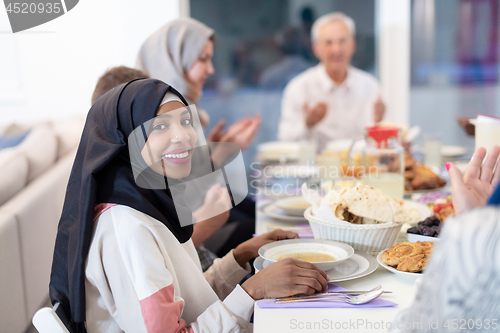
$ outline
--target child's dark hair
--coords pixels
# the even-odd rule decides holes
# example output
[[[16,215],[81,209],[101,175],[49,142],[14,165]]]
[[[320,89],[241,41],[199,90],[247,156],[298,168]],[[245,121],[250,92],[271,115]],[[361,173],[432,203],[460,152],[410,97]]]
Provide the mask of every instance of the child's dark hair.
[[[119,85],[130,81],[135,79],[142,78],[149,78],[149,76],[142,71],[124,66],[118,66],[110,69],[105,72],[98,80],[94,91],[92,95],[92,105],[103,95],[110,90]]]

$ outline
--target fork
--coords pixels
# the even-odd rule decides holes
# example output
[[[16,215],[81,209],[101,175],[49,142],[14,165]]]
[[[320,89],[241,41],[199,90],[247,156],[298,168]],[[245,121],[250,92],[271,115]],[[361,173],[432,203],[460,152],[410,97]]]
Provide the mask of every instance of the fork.
[[[377,298],[384,292],[380,285],[364,294],[355,295],[343,294],[334,294],[334,293],[330,296],[316,296],[292,297],[276,299],[275,303],[280,304],[284,303],[301,302],[327,300],[344,299],[348,303],[358,305],[367,303]]]

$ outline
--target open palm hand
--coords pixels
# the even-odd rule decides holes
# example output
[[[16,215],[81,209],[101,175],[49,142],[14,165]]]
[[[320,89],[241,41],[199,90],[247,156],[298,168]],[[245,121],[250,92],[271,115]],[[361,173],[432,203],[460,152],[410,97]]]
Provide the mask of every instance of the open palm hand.
[[[451,182],[453,198],[453,205],[457,215],[475,208],[484,206],[498,184],[500,180],[500,171],[496,168],[498,158],[500,154],[500,146],[494,146],[486,156],[486,149],[480,148],[476,150],[463,178],[459,169],[449,162],[447,166]]]

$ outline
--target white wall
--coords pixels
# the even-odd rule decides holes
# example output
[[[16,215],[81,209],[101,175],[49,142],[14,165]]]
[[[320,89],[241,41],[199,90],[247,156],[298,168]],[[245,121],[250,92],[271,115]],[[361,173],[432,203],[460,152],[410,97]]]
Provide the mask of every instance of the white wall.
[[[141,44],[149,35],[166,22],[179,17],[179,0],[86,0],[79,2],[75,8],[66,14],[48,23],[17,34],[9,33],[10,29],[6,12],[0,8],[0,126],[15,122],[20,123],[48,120],[75,115],[85,115],[89,109],[91,96],[98,78],[108,68],[119,65],[134,66],[136,55]]]
[[[378,0],[376,18],[377,18],[378,40],[377,51],[379,76],[383,98],[386,105],[386,110],[385,119],[399,123],[408,124],[409,117],[410,69],[410,0]]]

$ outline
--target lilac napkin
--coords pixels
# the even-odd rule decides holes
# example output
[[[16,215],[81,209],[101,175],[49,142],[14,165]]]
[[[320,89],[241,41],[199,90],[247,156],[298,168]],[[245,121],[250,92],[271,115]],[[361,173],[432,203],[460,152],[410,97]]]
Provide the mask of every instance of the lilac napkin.
[[[314,238],[314,236],[311,228],[309,224],[307,223],[308,224],[304,224],[296,225],[295,227],[297,231],[296,231],[299,236],[301,238]],[[295,231],[292,227],[291,229],[288,230]]]
[[[350,304],[342,300],[337,300],[300,302],[286,303],[277,304],[274,299],[269,299],[257,301],[257,305],[261,308],[368,308],[389,307],[393,307],[399,304],[390,301],[384,300],[380,298],[380,297],[368,303],[360,305],[356,305]],[[329,284],[328,292],[345,291],[347,290],[335,285]]]

